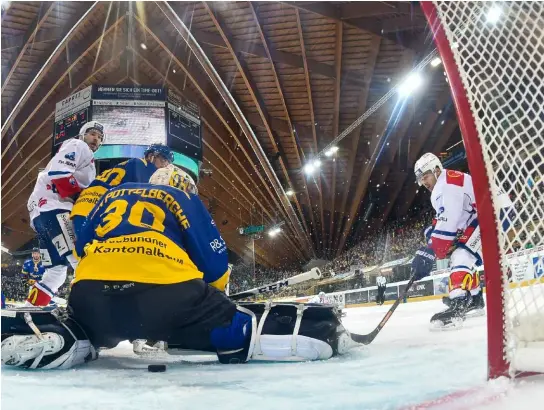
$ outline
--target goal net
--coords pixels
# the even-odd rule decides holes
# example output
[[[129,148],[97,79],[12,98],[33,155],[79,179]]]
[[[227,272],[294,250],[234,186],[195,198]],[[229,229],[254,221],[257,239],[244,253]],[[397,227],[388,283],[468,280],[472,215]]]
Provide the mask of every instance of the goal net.
[[[489,378],[507,375],[512,377],[529,372],[544,373],[544,177],[544,3],[536,1],[500,2],[435,1],[421,3],[434,35],[435,41],[451,87],[471,173],[475,187],[479,222],[481,228],[488,311],[488,338]],[[504,200],[505,192],[511,201]]]

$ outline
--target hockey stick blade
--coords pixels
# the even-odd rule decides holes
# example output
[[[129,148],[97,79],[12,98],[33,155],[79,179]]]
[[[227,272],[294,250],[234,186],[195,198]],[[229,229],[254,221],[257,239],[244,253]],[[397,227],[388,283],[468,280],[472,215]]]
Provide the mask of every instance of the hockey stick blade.
[[[412,275],[403,292],[397,299],[391,307],[384,317],[373,331],[367,334],[359,334],[351,333],[351,339],[357,343],[366,345],[370,344],[375,338],[388,321],[400,303],[400,301],[404,299],[412,285],[415,280],[415,275],[416,274]]]

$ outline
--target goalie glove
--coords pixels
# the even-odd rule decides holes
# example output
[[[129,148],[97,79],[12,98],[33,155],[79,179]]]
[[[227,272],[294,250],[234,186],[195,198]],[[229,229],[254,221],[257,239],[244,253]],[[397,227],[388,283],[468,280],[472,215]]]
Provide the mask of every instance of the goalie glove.
[[[415,276],[415,279],[418,280],[429,275],[433,268],[436,257],[434,252],[431,248],[425,247],[421,247],[416,253],[411,265]]]

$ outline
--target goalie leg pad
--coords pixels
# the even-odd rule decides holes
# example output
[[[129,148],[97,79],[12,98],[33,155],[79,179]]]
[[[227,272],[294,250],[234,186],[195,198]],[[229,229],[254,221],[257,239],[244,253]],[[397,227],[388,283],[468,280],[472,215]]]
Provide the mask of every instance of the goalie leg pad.
[[[218,349],[218,356],[221,363],[239,363],[251,360],[276,361],[293,361],[326,360],[336,354],[342,354],[347,350],[345,340],[349,339],[349,335],[339,321],[333,308],[329,306],[310,306],[302,304],[276,304],[269,302],[244,304],[238,307],[238,314],[245,316],[244,326],[246,339],[245,346],[237,349],[225,350]]]
[[[66,369],[97,358],[97,354],[84,332],[75,321],[69,318],[64,310],[54,309],[21,308],[17,309],[2,310],[1,324],[2,328],[1,361],[3,365],[34,369]]]

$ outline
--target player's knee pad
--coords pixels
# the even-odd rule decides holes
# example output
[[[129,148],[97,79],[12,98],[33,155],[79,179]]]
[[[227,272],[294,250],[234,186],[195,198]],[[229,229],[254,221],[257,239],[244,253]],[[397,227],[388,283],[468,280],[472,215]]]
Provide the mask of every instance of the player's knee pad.
[[[450,298],[460,297],[466,295],[466,291],[470,291],[472,293],[478,293],[480,285],[479,276],[478,272],[474,272],[471,268],[460,266],[454,266],[450,274],[449,281],[449,294]]]
[[[249,303],[237,307],[238,311],[231,325],[240,330],[237,337],[243,337],[244,346],[236,348],[235,343],[241,342],[234,337],[230,339],[232,343],[229,349],[218,349],[219,360],[223,363],[239,363],[251,360],[276,361],[294,361],[325,360],[336,354],[342,354],[348,349],[343,336],[349,336],[337,317],[333,307],[327,306],[310,306],[302,304],[276,304],[268,302],[266,303]]]
[[[97,358],[97,353],[81,327],[72,319],[68,317],[65,310],[57,309],[20,308],[14,309],[2,310],[1,324],[2,328],[1,361],[3,365],[34,369],[67,369]]]

